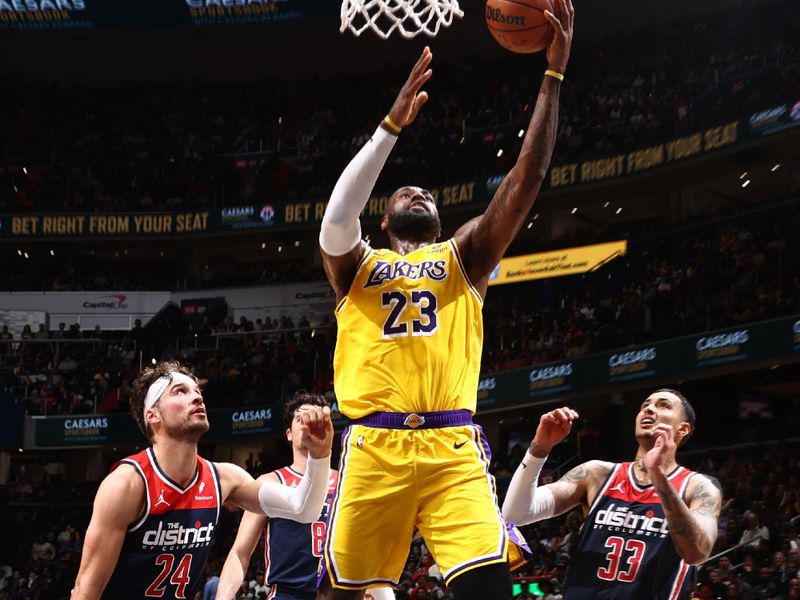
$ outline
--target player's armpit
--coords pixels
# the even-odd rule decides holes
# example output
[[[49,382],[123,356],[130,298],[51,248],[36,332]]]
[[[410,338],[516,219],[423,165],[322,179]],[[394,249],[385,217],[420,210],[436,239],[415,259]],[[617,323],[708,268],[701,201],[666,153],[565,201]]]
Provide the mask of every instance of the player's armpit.
[[[593,501],[598,489],[613,468],[613,464],[608,462],[593,460],[579,465],[570,470],[559,480],[547,486],[553,494],[555,502],[555,514],[560,515],[581,504],[586,512]]]
[[[320,250],[323,261],[323,265],[328,281],[336,294],[337,304],[348,292],[356,274],[367,247],[364,243],[360,243],[347,253],[339,256],[328,255],[324,250]]]
[[[80,567],[72,593],[71,600],[92,600],[100,598],[113,572],[121,550],[128,526],[140,518],[144,505],[144,483],[132,467],[123,464],[105,478],[101,484],[96,495],[91,519],[85,535]]]

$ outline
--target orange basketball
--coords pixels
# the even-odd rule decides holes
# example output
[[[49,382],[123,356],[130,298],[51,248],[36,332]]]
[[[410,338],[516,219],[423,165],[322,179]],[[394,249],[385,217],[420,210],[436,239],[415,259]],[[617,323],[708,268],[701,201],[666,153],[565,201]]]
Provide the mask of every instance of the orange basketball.
[[[552,39],[553,31],[551,26],[544,16],[544,10],[554,11],[550,0],[487,0],[486,7],[486,19],[488,27],[492,35],[500,45],[511,51],[519,53],[531,53],[538,52],[546,48]]]

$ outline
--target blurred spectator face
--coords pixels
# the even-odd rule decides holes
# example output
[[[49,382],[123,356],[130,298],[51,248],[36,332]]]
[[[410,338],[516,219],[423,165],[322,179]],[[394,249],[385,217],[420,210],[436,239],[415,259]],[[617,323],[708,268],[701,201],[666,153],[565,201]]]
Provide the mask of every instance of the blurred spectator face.
[[[721,578],[720,573],[718,569],[712,569],[709,574],[709,578],[712,583],[716,585],[720,583],[721,582]]]
[[[733,585],[728,585],[726,592],[726,599],[731,600],[738,599],[740,598],[737,586]]]
[[[724,556],[719,559],[719,569],[724,572],[726,572],[730,569],[731,563],[730,564],[730,559],[728,556]]]
[[[774,552],[772,559],[772,567],[776,569],[781,569],[785,563],[785,559],[784,555],[780,552]]]
[[[768,582],[770,578],[770,572],[769,568],[763,566],[760,570],[760,581],[764,583]]]

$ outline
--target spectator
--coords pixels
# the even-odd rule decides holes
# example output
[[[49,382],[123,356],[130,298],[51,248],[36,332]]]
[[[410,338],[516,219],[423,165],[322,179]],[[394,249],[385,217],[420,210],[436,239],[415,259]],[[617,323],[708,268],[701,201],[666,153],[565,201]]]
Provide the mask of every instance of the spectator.
[[[745,545],[753,549],[758,548],[760,540],[769,540],[769,531],[766,526],[761,525],[759,515],[754,512],[750,512],[746,518],[747,527],[744,531],[739,541],[739,545]]]

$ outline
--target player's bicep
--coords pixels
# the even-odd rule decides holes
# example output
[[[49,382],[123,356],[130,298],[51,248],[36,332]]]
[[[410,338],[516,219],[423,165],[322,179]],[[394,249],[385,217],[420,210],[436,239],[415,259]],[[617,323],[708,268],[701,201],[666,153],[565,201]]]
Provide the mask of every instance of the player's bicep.
[[[569,477],[569,472],[565,477],[553,483],[544,486],[552,493],[554,500],[554,514],[557,515],[563,514],[582,502],[585,492],[585,487],[579,480]]]
[[[74,599],[99,597],[112,575],[124,541],[128,526],[139,517],[143,506],[144,485],[135,479],[137,475],[118,470],[107,477],[101,484],[96,496],[92,516],[84,540],[81,562],[73,596]]]
[[[553,495],[555,504],[555,514],[558,515],[566,512],[578,505],[589,506],[589,490],[592,482],[605,479],[612,468],[611,464],[598,461],[589,461],[573,468],[557,481],[547,486]]]
[[[720,513],[722,501],[721,487],[718,481],[712,477],[701,475],[695,475],[696,480],[687,498],[689,510],[696,516],[702,517],[702,522],[705,528],[716,537],[717,529],[717,523]]]
[[[541,183],[514,167],[506,176],[496,191],[485,212],[476,223],[471,235],[471,252],[467,260],[467,270],[474,282],[488,276],[503,256],[520,229],[538,192]]]
[[[242,468],[231,463],[218,463],[217,468],[220,475],[220,481],[222,490],[223,500],[247,511],[263,514],[258,495],[261,484]]]

